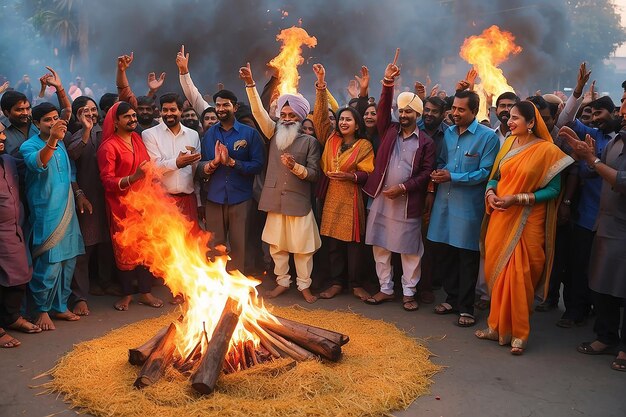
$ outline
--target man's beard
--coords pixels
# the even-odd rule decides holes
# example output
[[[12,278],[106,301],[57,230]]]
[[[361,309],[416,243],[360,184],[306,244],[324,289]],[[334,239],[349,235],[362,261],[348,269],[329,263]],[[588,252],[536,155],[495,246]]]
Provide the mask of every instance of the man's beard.
[[[507,111],[503,111],[497,114],[497,118],[500,122],[502,126],[503,125],[506,126],[508,121],[510,117],[510,113]],[[508,130],[508,126],[504,128]]]
[[[282,151],[288,148],[294,142],[295,138],[299,135],[301,127],[301,122],[296,122],[292,124],[288,125],[283,124],[282,122],[278,122],[276,126],[276,131],[275,138],[278,149]]]
[[[195,119],[183,119],[180,123],[187,127],[194,130],[197,130],[199,126],[199,120]]]

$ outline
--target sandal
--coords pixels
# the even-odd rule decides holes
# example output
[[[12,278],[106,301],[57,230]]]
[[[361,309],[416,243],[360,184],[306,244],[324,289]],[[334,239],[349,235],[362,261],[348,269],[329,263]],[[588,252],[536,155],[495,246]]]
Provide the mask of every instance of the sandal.
[[[626,359],[621,358],[617,358],[612,362],[611,367],[611,369],[618,371],[626,371]]]
[[[17,347],[21,345],[20,341],[14,338],[12,338],[9,340],[1,344],[0,347],[5,348],[13,348]],[[0,333],[0,338],[4,337],[5,336],[12,337],[5,332],[7,331],[3,331],[1,332]]]
[[[388,295],[381,292],[380,292],[369,298],[364,301],[366,304],[373,305],[378,305],[386,302],[390,302],[393,301],[394,297],[393,295]]]
[[[416,311],[419,309],[419,305],[417,301],[414,296],[404,296],[402,302],[403,300],[403,309],[406,311]]]
[[[22,317],[20,317],[12,324],[7,327],[10,329],[29,334],[39,333],[43,330],[40,327],[28,321]]]
[[[436,314],[443,315],[455,313],[458,312],[448,303],[443,302],[445,303],[441,303],[436,306],[435,305],[434,312]]]
[[[577,351],[584,354],[593,355],[599,355],[608,354],[612,355],[615,354],[615,345],[608,345],[603,349],[597,350],[593,348],[589,342],[584,342],[577,347]]]
[[[471,327],[475,325],[476,324],[476,320],[474,316],[472,314],[468,313],[461,313],[456,323],[459,327]]]
[[[498,341],[499,339],[498,332],[489,328],[482,330],[478,330],[474,333],[477,338],[487,340]]]

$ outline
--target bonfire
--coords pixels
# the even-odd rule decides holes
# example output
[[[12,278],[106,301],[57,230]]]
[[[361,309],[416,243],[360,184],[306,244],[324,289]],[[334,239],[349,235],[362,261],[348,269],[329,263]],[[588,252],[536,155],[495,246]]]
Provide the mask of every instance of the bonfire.
[[[256,288],[261,282],[239,272],[226,270],[227,257],[223,252],[216,254],[208,251],[211,234],[198,229],[180,213],[174,202],[159,184],[159,174],[153,164],[147,164],[145,180],[135,184],[122,200],[128,211],[127,216],[121,220],[122,230],[113,236],[123,250],[124,261],[144,265],[157,276],[162,278],[173,293],[182,295],[185,299],[179,319],[159,332],[143,345],[129,351],[129,363],[142,366],[135,384],[138,389],[153,384],[172,366],[191,377],[193,389],[204,394],[212,393],[220,374],[239,371],[281,357],[301,361],[319,358],[336,362],[341,356],[341,346],[350,339],[342,334],[276,317],[269,312],[259,298]]]

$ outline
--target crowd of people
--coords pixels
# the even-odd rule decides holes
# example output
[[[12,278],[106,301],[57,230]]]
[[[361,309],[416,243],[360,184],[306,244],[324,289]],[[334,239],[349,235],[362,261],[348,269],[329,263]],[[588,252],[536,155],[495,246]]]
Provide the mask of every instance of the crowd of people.
[[[414,311],[435,301],[434,290],[443,288],[446,300],[433,307],[436,314],[455,314],[460,328],[476,325],[475,309],[489,310],[487,328],[475,332],[476,337],[510,345],[512,355],[522,355],[530,335],[530,312],[557,308],[562,285],[565,310],[557,325],[564,328],[581,325],[594,313],[596,339],[577,348],[583,354],[615,353],[612,369],[626,371],[626,320],[622,309],[626,295],[626,109],[626,81],[621,106],[594,91],[584,92],[591,72],[581,63],[572,95],[539,93],[524,99],[509,91],[486,103],[487,114],[480,113],[480,96],[474,91],[475,71],[471,69],[450,97],[416,82],[414,91],[399,91],[400,68],[395,61],[385,67],[379,101],[370,96],[370,73],[366,66],[347,89],[353,99],[341,108],[327,87],[325,67],[312,65],[316,79],[314,106],[300,94],[278,94],[279,74],[272,75],[260,94],[249,64],[239,69],[248,105],[223,86],[211,97],[200,94],[189,73],[189,55],[182,47],[176,58],[182,92],[157,95],[165,76],[148,75],[148,95],[136,97],[126,75],[134,59],[133,54],[118,57],[116,78],[117,94],[105,93],[98,101],[83,88],[80,95],[66,93],[59,75],[51,68],[40,79],[42,92],[54,90],[59,107],[47,101],[33,106],[32,89],[2,87],[0,137],[0,251],[0,347],[9,348],[21,344],[7,330],[33,333],[55,329],[54,320],[74,321],[89,314],[89,297],[108,294],[119,297],[113,307],[124,312],[133,301],[157,308],[165,303],[151,293],[155,278],[144,265],[128,264],[113,237],[127,213],[122,198],[144,180],[145,164],[151,161],[162,171],[161,185],[179,209],[195,226],[212,232],[211,250],[228,250],[228,269],[275,279],[275,287],[264,295],[270,299],[286,292],[293,282],[308,304],[348,292],[369,305],[393,302],[398,291],[403,310]],[[171,303],[184,302],[184,295],[174,293]]]

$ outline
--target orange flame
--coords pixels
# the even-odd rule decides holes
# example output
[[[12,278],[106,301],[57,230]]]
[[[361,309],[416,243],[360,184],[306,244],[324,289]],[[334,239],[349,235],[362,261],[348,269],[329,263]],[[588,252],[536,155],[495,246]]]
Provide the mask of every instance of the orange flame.
[[[317,45],[317,39],[309,35],[304,29],[294,26],[290,28],[281,30],[275,39],[282,42],[281,50],[278,56],[270,61],[269,65],[275,68],[279,71],[279,77],[280,81],[278,87],[279,94],[296,94],[299,80],[299,76],[297,67],[303,64],[304,60],[302,56],[302,45],[312,48]]]
[[[174,201],[159,184],[160,174],[152,163],[148,163],[144,180],[135,184],[132,190],[120,199],[127,209],[127,216],[119,221],[123,229],[112,237],[122,249],[121,254],[126,262],[145,265],[157,276],[162,278],[174,294],[184,294],[186,301],[183,305],[183,321],[177,324],[176,344],[180,355],[186,357],[202,339],[203,325],[210,339],[228,298],[237,300],[241,310],[240,320],[231,340],[231,347],[240,341],[252,340],[257,347],[260,341],[256,335],[247,331],[244,325],[256,322],[256,318],[274,319],[257,297],[256,287],[261,281],[246,277],[238,271],[226,272],[226,256],[217,257],[214,263],[207,259],[207,245],[211,237],[210,233],[193,228],[194,224],[181,214]],[[202,342],[202,351],[206,350],[206,343]]]
[[[514,43],[515,39],[514,35],[509,32],[501,30],[498,26],[494,25],[483,31],[481,35],[466,38],[460,50],[460,55],[464,60],[473,65],[481,80],[480,88],[488,95],[497,96],[507,91],[514,92],[513,88],[509,85],[501,70],[497,66],[508,59],[511,54],[517,54],[521,52],[522,48]]]

